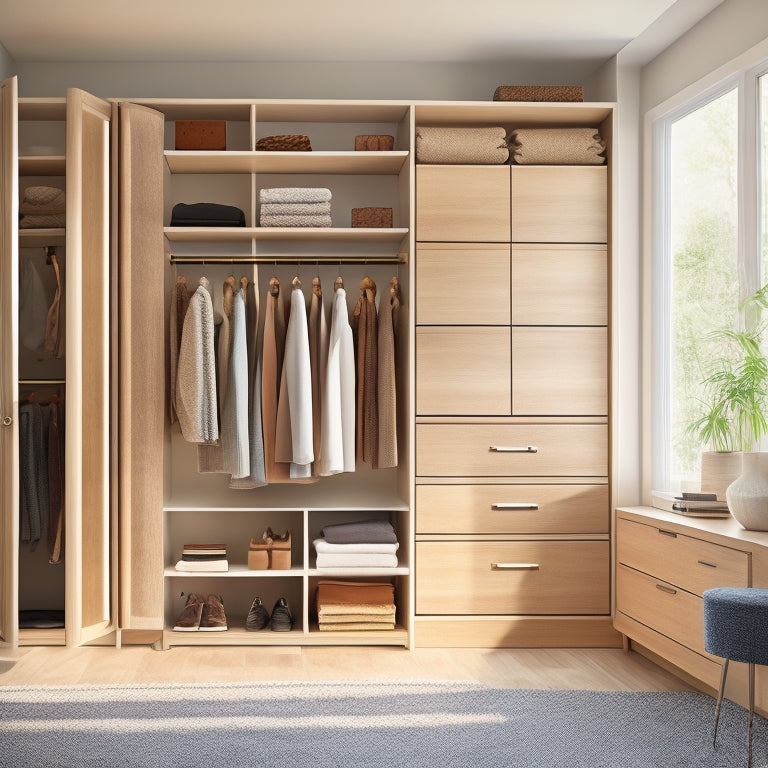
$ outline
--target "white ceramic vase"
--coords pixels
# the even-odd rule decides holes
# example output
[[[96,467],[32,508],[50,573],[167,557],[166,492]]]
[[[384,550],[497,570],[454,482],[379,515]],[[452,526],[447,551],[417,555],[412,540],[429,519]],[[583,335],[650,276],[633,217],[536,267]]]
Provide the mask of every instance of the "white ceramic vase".
[[[743,457],[743,473],[727,488],[726,495],[729,509],[733,517],[747,530],[768,531],[768,452],[744,452]]]

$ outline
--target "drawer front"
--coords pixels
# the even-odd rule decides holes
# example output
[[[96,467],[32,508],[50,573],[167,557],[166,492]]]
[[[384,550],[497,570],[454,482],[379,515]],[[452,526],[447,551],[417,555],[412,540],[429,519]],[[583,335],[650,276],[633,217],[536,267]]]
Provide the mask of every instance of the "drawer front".
[[[511,348],[509,327],[473,327],[461,328],[437,326],[416,327],[416,411],[418,415],[488,415],[509,416],[511,412]]]
[[[487,485],[472,484],[468,485],[416,485],[416,534],[496,534],[609,533],[609,494],[607,485],[561,485],[499,484]]]
[[[510,325],[510,248],[508,244],[483,244],[451,243],[443,245],[419,244],[416,251],[416,323],[422,325]]]
[[[668,637],[700,653],[704,653],[703,616],[703,599],[669,583],[632,569],[622,564],[617,567],[616,580],[616,609]]]
[[[416,165],[416,236],[418,241],[457,242],[510,242],[510,166],[440,166]]]
[[[607,476],[607,426],[602,424],[515,424],[439,423],[437,424],[416,424],[416,474],[422,476],[482,477],[527,476],[583,476],[600,477]]]
[[[416,542],[416,612],[420,614],[492,615],[497,614],[548,614],[585,615],[609,613],[609,542],[481,542],[475,541],[453,542]]]
[[[607,247],[602,245],[512,245],[511,290],[512,325],[545,325],[557,326],[578,325],[591,326],[607,325],[607,306],[608,266]]]
[[[618,518],[617,524],[617,558],[619,562],[656,577],[695,594],[702,595],[706,589],[722,586],[734,586],[745,587],[749,585],[749,565],[750,557],[748,553],[711,543],[661,528]]]
[[[608,381],[607,376],[607,329],[603,327],[571,328],[514,327],[512,331],[512,415],[574,415],[597,416],[607,414]]]
[[[513,242],[532,243],[607,243],[607,168],[603,166],[515,166],[511,169],[511,234]]]

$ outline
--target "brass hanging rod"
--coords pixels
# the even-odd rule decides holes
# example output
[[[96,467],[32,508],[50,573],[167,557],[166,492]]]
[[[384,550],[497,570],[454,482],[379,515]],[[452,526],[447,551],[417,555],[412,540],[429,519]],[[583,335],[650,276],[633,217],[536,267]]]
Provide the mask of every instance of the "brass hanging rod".
[[[19,385],[24,386],[59,385],[63,385],[67,382],[63,379],[21,379],[18,382]]]
[[[313,256],[304,256],[298,259],[295,255],[249,256],[180,256],[169,254],[170,264],[232,264],[236,263],[259,264],[273,264],[277,263],[300,264],[316,264],[320,263],[337,265],[342,264],[398,264],[407,263],[408,257],[406,253],[401,253],[394,256],[378,256],[354,257],[321,255]]]

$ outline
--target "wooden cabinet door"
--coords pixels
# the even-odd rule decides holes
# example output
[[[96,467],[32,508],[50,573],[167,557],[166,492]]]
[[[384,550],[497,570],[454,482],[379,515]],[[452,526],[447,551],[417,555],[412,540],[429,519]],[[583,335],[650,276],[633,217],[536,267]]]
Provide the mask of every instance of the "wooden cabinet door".
[[[510,242],[510,183],[508,166],[440,166],[416,165],[416,236],[418,241],[465,242]]]
[[[603,166],[512,166],[511,171],[511,238],[514,243],[606,243],[608,214],[607,199],[607,168]]]
[[[17,78],[13,77],[0,83],[0,213],[0,638],[11,647],[18,644],[18,557],[19,535],[18,388],[18,255],[18,199]]]
[[[165,309],[163,223],[163,144],[164,116],[155,110],[124,102],[119,109],[119,173],[118,186],[120,217],[118,228],[120,289],[118,330],[120,351],[118,374],[120,401],[118,428],[119,467],[116,481],[119,487],[120,585],[120,627],[127,629],[161,629],[164,625],[163,590],[163,425],[165,420],[164,319]]]
[[[111,108],[109,104],[77,89],[69,89],[67,95],[67,141],[66,158],[67,204],[66,246],[68,256],[66,322],[67,343],[66,366],[67,393],[65,443],[67,466],[65,485],[66,532],[66,645],[79,645],[114,629],[111,600],[111,534],[113,522],[110,505],[110,290],[112,284],[110,270],[110,136]]]

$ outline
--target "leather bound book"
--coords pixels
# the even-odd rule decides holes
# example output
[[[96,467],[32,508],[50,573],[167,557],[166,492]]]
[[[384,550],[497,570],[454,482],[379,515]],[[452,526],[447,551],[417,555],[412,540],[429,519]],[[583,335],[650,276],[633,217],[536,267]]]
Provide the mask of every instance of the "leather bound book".
[[[226,120],[176,120],[175,125],[175,149],[180,150],[226,150]]]

